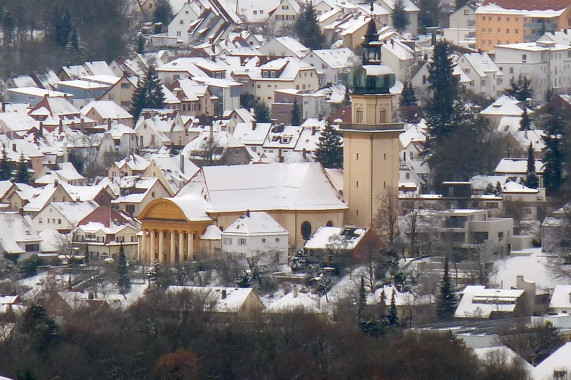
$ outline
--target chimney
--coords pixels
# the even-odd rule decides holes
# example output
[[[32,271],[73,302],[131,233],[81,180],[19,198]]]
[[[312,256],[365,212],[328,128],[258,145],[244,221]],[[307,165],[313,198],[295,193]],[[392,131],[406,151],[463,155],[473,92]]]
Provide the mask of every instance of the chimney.
[[[250,210],[246,210],[245,215],[247,216],[245,217],[250,217]]]
[[[297,298],[298,294],[297,286],[298,285],[294,284],[293,291],[293,298]]]
[[[316,134],[316,127],[312,127],[312,136]]]
[[[280,147],[278,150],[278,157],[279,163],[284,163],[284,157],[282,153],[282,149]]]
[[[303,148],[302,153],[303,159],[307,159],[307,152],[306,148]]]
[[[58,132],[60,135],[63,131],[63,121],[60,117],[59,122]]]
[[[254,118],[252,121],[252,130],[255,130],[257,126],[257,120]]]
[[[85,132],[85,124],[84,119],[82,116],[80,119],[80,129],[82,134],[86,133]]]
[[[184,161],[185,159],[184,154],[181,153],[179,156],[179,164],[180,170],[183,174],[184,172]]]
[[[20,216],[24,216],[24,212],[23,207],[20,207],[18,210]]]
[[[210,131],[209,138],[211,142],[214,140],[214,135],[213,126],[213,122],[210,126]]]
[[[323,116],[324,115],[320,114],[318,116],[318,121],[322,121],[323,120]]]
[[[107,126],[108,128],[106,129],[110,130],[112,125],[112,120],[110,117],[107,121]]]
[[[222,299],[226,299],[227,293],[226,289],[222,289],[221,293]]]
[[[42,136],[43,136],[43,129],[44,125],[42,121],[39,124],[39,135]]]
[[[59,184],[59,181],[56,177],[53,182],[54,188],[57,188]]]

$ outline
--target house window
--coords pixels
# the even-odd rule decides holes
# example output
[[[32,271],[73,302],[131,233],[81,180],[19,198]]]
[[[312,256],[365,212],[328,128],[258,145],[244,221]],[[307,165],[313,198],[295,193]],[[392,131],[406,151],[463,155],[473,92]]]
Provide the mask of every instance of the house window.
[[[301,225],[301,232],[303,239],[307,241],[311,236],[312,228],[310,222],[306,221],[304,221]]]
[[[42,224],[42,218],[39,218],[39,224]]]
[[[522,54],[522,63],[526,63],[527,61],[527,56],[526,54]]]
[[[58,225],[61,225],[61,219],[58,219]]]
[[[363,123],[363,110],[360,108],[359,107],[356,111],[356,122],[359,123]]]
[[[279,243],[280,239],[279,238],[275,238],[275,243]]]
[[[109,94],[108,97],[109,100],[114,100],[114,94]]]
[[[244,238],[238,238],[238,245],[246,245],[246,239]]]
[[[262,238],[261,241],[262,243],[266,243],[266,239],[264,238]]]

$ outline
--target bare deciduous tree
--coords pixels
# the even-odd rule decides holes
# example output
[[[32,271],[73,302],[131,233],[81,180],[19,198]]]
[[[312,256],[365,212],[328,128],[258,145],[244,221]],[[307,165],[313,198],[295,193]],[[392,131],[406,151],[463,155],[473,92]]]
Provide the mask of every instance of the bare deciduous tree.
[[[379,206],[378,210],[373,222],[374,228],[378,231],[380,236],[386,240],[388,248],[392,248],[395,242],[395,239],[398,233],[398,222],[400,207],[399,209],[398,190],[391,188],[382,192],[380,196],[377,199]]]

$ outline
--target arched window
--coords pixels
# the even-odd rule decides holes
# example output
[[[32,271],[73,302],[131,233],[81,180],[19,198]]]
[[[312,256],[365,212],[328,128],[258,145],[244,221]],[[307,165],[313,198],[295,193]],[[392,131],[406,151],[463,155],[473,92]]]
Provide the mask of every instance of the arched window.
[[[307,241],[311,236],[311,226],[310,222],[306,221],[304,221],[301,225],[301,232],[303,239]]]
[[[356,123],[363,123],[363,110],[362,108],[358,108],[356,111]]]
[[[380,118],[379,123],[384,123],[388,122],[386,120],[386,109],[382,108],[380,111]]]
[[[326,225],[328,227],[333,227],[333,223],[331,220],[327,222]]]

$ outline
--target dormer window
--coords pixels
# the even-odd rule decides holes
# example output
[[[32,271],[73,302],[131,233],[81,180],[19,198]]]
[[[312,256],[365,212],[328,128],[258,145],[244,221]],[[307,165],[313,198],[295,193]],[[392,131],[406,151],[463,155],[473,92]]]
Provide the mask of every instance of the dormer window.
[[[268,71],[264,71],[266,70],[262,71],[262,76],[265,78],[269,77],[268,76]]]
[[[276,72],[275,71],[271,71],[271,77],[274,78],[276,77]]]

